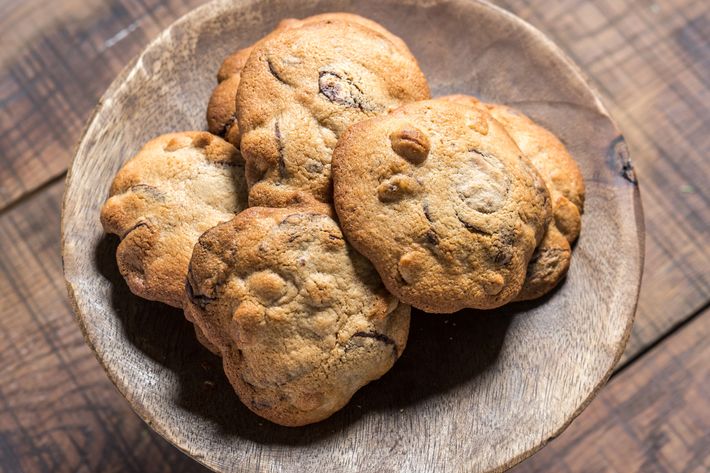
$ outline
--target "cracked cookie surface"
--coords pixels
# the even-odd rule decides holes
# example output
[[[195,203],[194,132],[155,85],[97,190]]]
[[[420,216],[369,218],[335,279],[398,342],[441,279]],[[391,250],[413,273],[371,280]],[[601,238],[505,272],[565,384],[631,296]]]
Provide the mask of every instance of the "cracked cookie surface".
[[[257,414],[279,424],[292,426],[309,424],[326,418],[344,406],[359,388],[387,372],[405,348],[409,327],[410,307],[401,303],[387,292],[372,265],[347,244],[336,222],[326,215],[303,209],[253,207],[202,235],[195,247],[188,274],[186,314],[200,327],[211,343],[219,349],[227,376],[242,401]]]
[[[528,263],[551,217],[549,193],[542,179],[505,131],[483,108],[440,100],[431,100],[406,105],[388,115],[364,121],[350,127],[339,140],[333,156],[334,202],[345,235],[350,243],[373,263],[388,289],[402,301],[427,311],[445,313],[467,308],[495,308],[512,300],[522,287]]]
[[[228,220],[246,207],[247,199],[244,178],[244,163],[235,147],[220,138],[205,132],[182,132],[163,135],[150,141],[132,158],[125,163],[114,179],[107,200],[101,209],[101,220],[104,230],[122,238],[116,254],[119,270],[133,293],[146,299],[158,301],[180,308],[183,304],[185,281],[189,261],[194,245],[202,233],[217,224]]]
[[[326,204],[332,201],[331,162],[332,151],[340,134],[350,125],[366,118],[383,114],[405,103],[429,97],[428,85],[415,59],[402,43],[360,24],[339,20],[329,20],[304,25],[299,28],[282,31],[255,47],[242,71],[237,97],[238,124],[242,134],[241,149],[246,161],[250,205],[275,207]]]
[[[550,291],[565,277],[570,264],[572,252],[571,245],[577,238],[580,232],[585,191],[583,178],[576,162],[569,153],[563,143],[553,134],[514,108],[496,104],[484,104],[492,116],[503,125],[506,130],[543,178],[550,192],[552,205],[553,218],[548,227],[546,235],[536,250],[528,268],[528,274],[524,285],[516,300],[526,300],[538,298]]]

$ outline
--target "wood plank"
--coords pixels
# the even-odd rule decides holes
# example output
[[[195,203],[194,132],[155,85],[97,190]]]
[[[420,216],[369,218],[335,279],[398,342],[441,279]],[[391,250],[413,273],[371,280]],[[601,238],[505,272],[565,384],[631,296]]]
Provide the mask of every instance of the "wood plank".
[[[184,13],[204,2],[200,0],[177,1],[125,0],[101,1],[66,0],[48,5],[42,0],[3,0],[0,4],[0,129],[0,209],[36,187],[65,172],[78,136],[100,96],[126,63],[163,29]]]
[[[710,310],[706,310],[655,348],[647,355],[617,375],[591,404],[564,433],[535,455],[512,470],[515,473],[525,473],[559,471],[592,473],[599,472],[654,472],[658,473],[675,472],[702,473],[710,469],[710,351]]]
[[[710,136],[707,132],[710,104],[707,82],[710,60],[710,24],[707,20],[707,4],[701,0],[639,2],[604,0],[589,2],[566,0],[552,3],[541,0],[507,0],[500,3],[539,28],[565,50],[587,75],[596,89],[606,97],[605,102],[625,135],[640,184],[646,224],[646,265],[636,321],[625,357],[633,356],[706,303],[710,295],[710,197],[706,191],[710,176],[707,160],[710,149]]]
[[[59,203],[63,185],[55,184],[42,193],[16,207],[0,219],[0,352],[2,359],[0,366],[0,471],[59,472],[82,471],[144,471],[148,464],[153,471],[202,471],[200,467],[150,430],[133,412],[108,379],[84,341],[72,316],[62,276],[59,243]]]

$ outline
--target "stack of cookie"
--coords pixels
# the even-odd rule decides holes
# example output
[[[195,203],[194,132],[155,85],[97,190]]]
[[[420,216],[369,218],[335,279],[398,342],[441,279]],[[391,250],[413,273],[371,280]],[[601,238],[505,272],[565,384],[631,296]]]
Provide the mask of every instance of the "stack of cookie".
[[[492,309],[512,301],[536,298],[548,292],[567,274],[573,241],[578,237],[585,188],[577,165],[557,138],[520,113],[502,105],[485,104],[470,96],[450,96],[431,100],[426,79],[405,43],[378,24],[353,14],[330,13],[299,20],[285,20],[265,38],[225,59],[207,109],[208,132],[182,132],[159,136],[145,145],[117,174],[100,217],[105,230],[122,238],[117,250],[118,267],[134,294],[184,309],[202,344],[222,358],[225,373],[242,401],[255,413],[281,425],[298,426],[323,420],[344,406],[359,388],[387,372],[405,349],[412,306],[432,313],[448,313],[467,308]]]

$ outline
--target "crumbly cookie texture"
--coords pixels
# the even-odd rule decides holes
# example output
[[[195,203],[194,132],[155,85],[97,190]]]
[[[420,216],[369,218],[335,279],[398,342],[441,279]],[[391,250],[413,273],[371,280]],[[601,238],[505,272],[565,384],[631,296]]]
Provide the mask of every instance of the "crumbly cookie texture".
[[[333,156],[334,202],[344,233],[352,245],[372,262],[389,290],[402,301],[430,312],[449,313],[465,308],[495,308],[512,300],[522,288],[528,263],[551,218],[550,196],[542,179],[498,122],[481,107],[439,100],[431,100],[406,105],[388,115],[364,121],[350,127],[339,140]]]
[[[414,58],[401,41],[393,41],[391,37],[357,23],[339,20],[328,20],[304,25],[299,28],[282,31],[255,47],[242,71],[237,97],[237,115],[241,136],[241,149],[247,164],[247,180],[250,188],[249,201],[251,206],[287,207],[299,205],[327,204],[332,201],[331,158],[338,137],[350,125],[366,118],[383,114],[405,103],[429,97],[429,90],[425,79]]]
[[[148,142],[135,156],[125,163],[113,181],[108,199],[101,209],[101,222],[106,232],[118,235],[121,239],[116,255],[119,269],[133,293],[143,298],[162,302],[178,308],[183,306],[186,273],[193,247],[203,232],[217,224],[228,220],[247,206],[247,193],[244,178],[244,163],[237,149],[222,139],[206,132],[183,132],[163,135]]]
[[[218,84],[215,88],[208,103],[207,114],[208,130],[212,133],[224,138],[239,148],[240,136],[236,113],[236,96],[242,70],[254,46],[249,46],[233,53],[224,60],[217,74]],[[324,21],[336,20],[356,23],[382,34],[407,55],[408,50],[404,42],[398,37],[392,34],[376,22],[354,14],[334,12],[321,14],[301,19],[283,19],[273,31],[259,41],[260,42],[270,38],[279,32],[288,29],[298,28],[304,25]]]
[[[410,309],[387,292],[372,265],[346,243],[336,222],[326,215],[303,209],[253,207],[202,235],[194,249],[188,276],[186,314],[200,326],[211,344],[217,347],[222,357],[225,371],[236,392],[247,407],[257,414],[281,425],[298,426],[323,420],[344,406],[359,388],[387,372],[402,353],[408,336]]]
[[[542,127],[520,112],[510,107],[496,104],[486,104],[485,106],[496,120],[500,122],[519,147],[523,153],[532,163],[542,176],[551,194],[553,218],[548,227],[546,236],[536,250],[529,266],[527,280],[515,300],[527,300],[540,297],[555,287],[567,273],[571,258],[571,245],[577,238],[580,232],[585,190],[583,178],[577,164],[565,147],[554,134]]]

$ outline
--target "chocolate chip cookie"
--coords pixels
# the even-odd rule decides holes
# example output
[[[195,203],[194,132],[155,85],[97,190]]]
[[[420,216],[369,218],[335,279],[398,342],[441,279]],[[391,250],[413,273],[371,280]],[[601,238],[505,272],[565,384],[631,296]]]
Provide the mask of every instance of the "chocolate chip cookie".
[[[160,301],[175,307],[182,307],[187,269],[194,244],[203,232],[221,222],[229,220],[246,206],[247,200],[243,160],[235,147],[220,138],[205,132],[182,132],[163,135],[150,141],[132,158],[125,163],[113,181],[108,199],[101,209],[101,221],[105,232],[118,235],[121,239],[116,255],[119,269],[133,293],[146,299]]]
[[[250,46],[239,50],[227,57],[222,64],[217,75],[218,83],[211,96],[208,104],[207,113],[208,128],[210,132],[222,137],[239,148],[240,135],[236,117],[236,95],[240,79],[240,74],[254,46]],[[386,37],[402,51],[408,55],[408,49],[402,40],[388,31],[376,22],[351,13],[325,13],[301,19],[283,19],[274,30],[260,41],[270,38],[281,30],[298,28],[304,25],[324,21],[336,20],[356,23],[375,31]]]
[[[571,256],[571,243],[575,241],[580,232],[584,198],[584,182],[580,171],[575,161],[564,146],[556,136],[517,110],[506,106],[495,104],[485,104],[487,108],[494,118],[502,124],[524,154],[532,163],[542,176],[551,194],[553,218],[548,227],[546,236],[536,250],[528,270],[528,276],[522,290],[515,299],[524,300],[532,299],[542,296],[556,286],[566,274],[569,267]]]
[[[186,314],[200,326],[211,343],[219,349],[227,376],[240,398],[253,412],[278,424],[296,426],[320,421],[342,408],[359,388],[387,372],[403,351],[408,335],[410,308],[388,293],[370,263],[347,244],[336,222],[326,215],[305,209],[281,209],[252,207],[202,235],[195,247],[188,274]]]
[[[353,22],[338,20],[329,20],[304,25],[299,28],[284,30],[255,47],[242,72],[237,97],[238,124],[241,131],[241,150],[246,161],[250,205],[276,207],[330,203],[332,199],[332,185],[330,171],[332,151],[340,134],[350,125],[366,118],[383,114],[407,102],[429,97],[428,85],[413,56],[406,50],[404,45],[377,31]]]
[[[388,289],[402,301],[430,312],[449,313],[465,308],[495,308],[512,300],[522,288],[528,263],[551,218],[550,195],[542,179],[499,123],[482,107],[439,100],[431,100],[406,105],[388,115],[367,120],[351,126],[340,138],[333,156],[334,202],[344,233],[352,245],[373,263]]]

